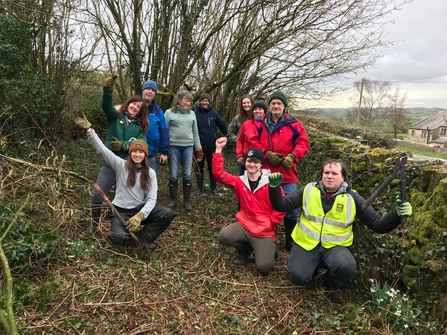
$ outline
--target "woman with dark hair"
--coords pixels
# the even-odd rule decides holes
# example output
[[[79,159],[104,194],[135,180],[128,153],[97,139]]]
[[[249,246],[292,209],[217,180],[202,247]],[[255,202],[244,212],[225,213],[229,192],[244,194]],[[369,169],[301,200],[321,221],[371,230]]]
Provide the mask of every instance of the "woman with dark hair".
[[[184,200],[184,206],[187,211],[193,211],[190,203],[190,199],[192,183],[192,160],[194,149],[198,162],[203,158],[203,154],[199,136],[196,117],[194,111],[191,110],[192,96],[190,92],[186,90],[180,90],[173,99],[172,107],[165,112],[165,117],[168,129],[170,140],[170,148],[169,169],[170,173],[169,180],[169,189],[170,201],[167,207],[172,208],[176,207],[179,172],[180,164],[182,167],[183,194]]]
[[[149,165],[147,144],[145,140],[134,140],[129,147],[127,159],[123,159],[119,157],[102,143],[86,118],[76,118],[75,123],[86,130],[88,139],[92,145],[102,157],[104,161],[116,174],[116,185],[115,196],[112,203],[125,221],[124,226],[115,215],[111,220],[111,233],[109,237],[114,244],[128,246],[135,236],[147,246],[154,242],[157,237],[169,226],[176,214],[171,209],[156,204],[158,184],[155,172]]]
[[[242,125],[246,121],[252,118],[251,107],[254,101],[253,97],[248,94],[244,94],[241,98],[238,104],[237,109],[237,113],[234,117],[230,123],[228,127],[228,137],[229,145],[235,145]]]
[[[243,124],[240,130],[236,145],[236,155],[239,175],[243,175],[245,170],[244,156],[249,148],[259,148],[265,150],[259,140],[259,137],[255,123],[255,119],[261,119],[267,112],[267,106],[264,101],[261,99],[253,103],[251,107],[251,119]]]
[[[119,111],[116,110],[112,102],[113,87],[116,76],[106,79],[103,89],[102,107],[108,122],[108,126],[106,138],[104,142],[105,146],[113,152],[117,156],[124,159],[128,157],[128,151],[130,146],[135,139],[143,140],[147,139],[145,135],[148,127],[147,108],[146,104],[140,96],[133,96],[120,106]],[[112,168],[104,161],[96,182],[106,194],[115,183],[116,175]],[[103,199],[95,189],[91,196],[92,224],[87,232],[92,233],[96,231],[101,215]]]

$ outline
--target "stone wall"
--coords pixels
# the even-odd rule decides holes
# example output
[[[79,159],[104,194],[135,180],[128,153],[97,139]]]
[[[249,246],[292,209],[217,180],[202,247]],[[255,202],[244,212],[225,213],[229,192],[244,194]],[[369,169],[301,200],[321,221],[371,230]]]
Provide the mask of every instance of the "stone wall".
[[[417,143],[411,142],[407,140],[399,140],[397,144],[415,149],[421,150],[429,152],[439,153],[443,154],[447,154],[447,148],[434,147],[424,144]]]

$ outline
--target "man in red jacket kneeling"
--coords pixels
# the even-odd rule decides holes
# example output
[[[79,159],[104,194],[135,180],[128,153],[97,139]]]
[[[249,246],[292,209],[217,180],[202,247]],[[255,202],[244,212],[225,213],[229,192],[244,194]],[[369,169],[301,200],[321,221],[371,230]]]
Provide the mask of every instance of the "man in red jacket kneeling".
[[[232,175],[224,170],[224,160],[222,154],[222,148],[227,144],[227,138],[223,137],[216,140],[216,149],[212,160],[213,175],[217,181],[227,187],[232,189],[240,205],[240,209],[235,216],[236,222],[224,227],[219,234],[218,238],[220,243],[237,249],[236,265],[245,265],[252,251],[254,251],[256,267],[262,275],[267,275],[271,270],[275,262],[276,246],[276,229],[286,215],[273,209],[269,199],[268,190],[269,181],[268,179],[269,171],[260,168],[264,162],[264,153],[258,148],[249,149],[245,155],[245,173],[241,176]]]

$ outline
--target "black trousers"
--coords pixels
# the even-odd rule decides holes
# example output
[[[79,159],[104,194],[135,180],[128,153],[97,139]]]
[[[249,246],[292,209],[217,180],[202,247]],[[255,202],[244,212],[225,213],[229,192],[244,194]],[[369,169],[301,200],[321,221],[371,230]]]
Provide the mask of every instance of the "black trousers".
[[[144,236],[144,242],[151,243],[162,233],[167,229],[174,218],[177,214],[171,209],[157,204],[146,219],[140,223],[145,227],[137,234],[143,236]],[[131,243],[132,239],[131,235],[121,223],[114,215],[111,220],[111,229],[112,231],[109,237],[112,242],[119,245],[128,245]],[[124,220],[127,220],[138,213],[141,208],[125,209],[117,207],[118,212],[120,213]]]

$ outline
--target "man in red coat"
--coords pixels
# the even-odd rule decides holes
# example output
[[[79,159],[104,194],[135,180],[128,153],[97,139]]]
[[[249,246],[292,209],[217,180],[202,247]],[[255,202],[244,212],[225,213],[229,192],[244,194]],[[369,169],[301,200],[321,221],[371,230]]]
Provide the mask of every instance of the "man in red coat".
[[[280,91],[276,91],[271,94],[269,101],[270,112],[261,120],[256,121],[260,141],[262,146],[265,150],[265,161],[263,168],[268,169],[272,172],[280,172],[284,177],[281,186],[286,195],[294,192],[297,188],[298,177],[297,164],[308,151],[310,146],[306,130],[300,121],[287,112],[288,100],[284,93]],[[298,216],[299,208],[286,213],[284,221],[285,235],[286,235],[285,248],[290,251],[293,245],[291,234],[296,224]]]

